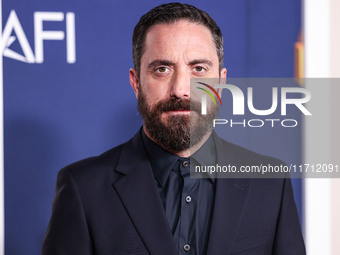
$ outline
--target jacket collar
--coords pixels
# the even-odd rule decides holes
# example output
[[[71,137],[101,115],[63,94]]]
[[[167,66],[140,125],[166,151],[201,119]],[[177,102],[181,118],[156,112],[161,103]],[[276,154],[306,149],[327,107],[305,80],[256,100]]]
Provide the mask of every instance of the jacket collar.
[[[177,254],[176,246],[172,236],[168,221],[165,214],[157,189],[151,167],[147,156],[144,149],[140,131],[129,141],[123,145],[119,161],[115,170],[124,175],[112,184],[118,194],[124,205],[141,238],[150,254],[166,254],[173,255]]]
[[[249,193],[251,183],[251,179],[231,179],[223,178],[225,179],[218,178],[216,182],[215,200],[212,219],[207,252],[208,255],[221,254],[230,254],[240,226],[243,213]],[[212,134],[216,144],[217,164],[222,165],[231,165],[240,166],[242,162],[240,155],[236,155],[233,148],[235,146],[223,140],[214,133]]]

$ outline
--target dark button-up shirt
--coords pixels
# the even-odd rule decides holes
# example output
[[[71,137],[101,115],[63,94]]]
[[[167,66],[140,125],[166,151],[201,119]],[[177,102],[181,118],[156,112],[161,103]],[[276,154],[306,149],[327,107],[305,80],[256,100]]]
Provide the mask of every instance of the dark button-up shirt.
[[[190,164],[198,165],[196,164],[214,165],[216,160],[215,147],[212,136],[210,136],[206,143],[190,158],[186,158],[180,157],[165,150],[147,137],[143,130],[142,132],[143,142],[153,171],[158,191],[160,195],[170,227],[173,237],[178,249],[178,254],[190,254],[197,255],[206,253],[211,221],[213,210],[215,187],[215,180],[212,178],[190,178]]]

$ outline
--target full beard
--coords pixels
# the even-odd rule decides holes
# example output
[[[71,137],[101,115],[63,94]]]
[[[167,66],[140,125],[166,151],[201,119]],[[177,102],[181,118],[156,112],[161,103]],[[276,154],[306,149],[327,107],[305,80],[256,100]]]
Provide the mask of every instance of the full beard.
[[[143,119],[144,126],[149,136],[161,146],[167,150],[175,153],[186,150],[202,141],[206,134],[210,133],[213,127],[213,121],[217,116],[219,108],[212,106],[208,107],[208,114],[203,116],[200,113],[201,104],[198,102],[190,101],[190,99],[181,99],[175,98],[162,100],[152,106],[148,106],[145,94],[144,94],[140,86],[139,91],[138,109]],[[190,111],[190,116],[185,114],[168,114],[162,119],[162,114],[170,111]]]

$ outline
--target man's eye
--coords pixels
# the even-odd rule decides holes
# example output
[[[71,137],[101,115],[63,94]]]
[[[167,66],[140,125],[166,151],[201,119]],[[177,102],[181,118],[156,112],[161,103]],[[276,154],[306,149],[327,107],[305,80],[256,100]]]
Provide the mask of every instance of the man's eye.
[[[160,73],[164,73],[168,71],[168,68],[166,67],[159,67],[155,70]]]
[[[201,66],[198,66],[194,67],[194,70],[197,72],[201,72],[205,71],[205,68]]]

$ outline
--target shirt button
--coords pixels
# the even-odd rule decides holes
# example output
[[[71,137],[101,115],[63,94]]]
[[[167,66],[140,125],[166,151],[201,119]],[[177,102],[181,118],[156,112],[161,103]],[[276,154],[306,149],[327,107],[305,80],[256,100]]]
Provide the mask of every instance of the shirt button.
[[[190,245],[189,244],[185,244],[183,248],[184,248],[185,251],[189,251],[190,249]]]
[[[190,203],[192,199],[191,198],[190,196],[187,196],[185,199],[187,203]]]
[[[184,167],[188,167],[189,163],[188,161],[184,161],[182,164]]]

